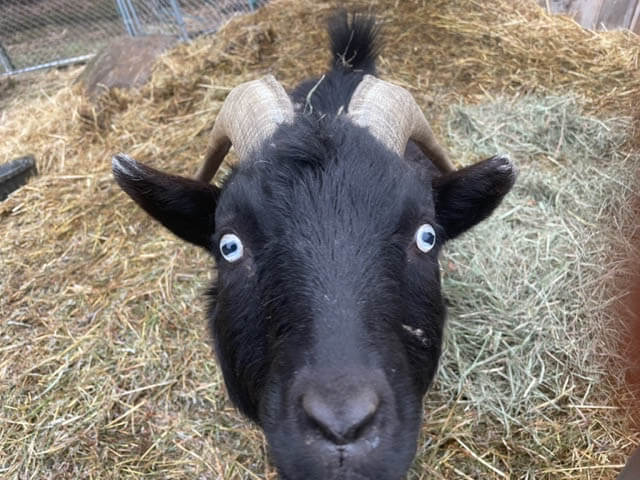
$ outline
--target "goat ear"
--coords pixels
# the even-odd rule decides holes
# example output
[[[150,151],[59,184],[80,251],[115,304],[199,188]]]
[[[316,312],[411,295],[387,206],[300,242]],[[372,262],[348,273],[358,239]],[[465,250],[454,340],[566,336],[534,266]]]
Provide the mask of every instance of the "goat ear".
[[[167,174],[146,166],[123,154],[119,154],[112,158],[112,170],[117,183],[135,202],[151,216],[179,237],[191,243],[207,249],[211,249],[211,238],[215,228],[214,217],[219,191],[216,187],[204,182]]]
[[[437,222],[444,230],[448,240],[454,238],[488,217],[499,204],[512,187],[517,176],[517,169],[506,155],[496,156],[434,179],[433,184],[433,191]]]

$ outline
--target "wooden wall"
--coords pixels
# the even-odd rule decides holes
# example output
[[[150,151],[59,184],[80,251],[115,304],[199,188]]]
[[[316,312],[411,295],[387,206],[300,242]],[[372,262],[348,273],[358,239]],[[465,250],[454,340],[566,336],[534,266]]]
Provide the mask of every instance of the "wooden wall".
[[[571,15],[575,20],[586,28],[595,29],[613,29],[626,28],[640,34],[640,0],[538,0],[539,4],[554,13],[563,13]]]

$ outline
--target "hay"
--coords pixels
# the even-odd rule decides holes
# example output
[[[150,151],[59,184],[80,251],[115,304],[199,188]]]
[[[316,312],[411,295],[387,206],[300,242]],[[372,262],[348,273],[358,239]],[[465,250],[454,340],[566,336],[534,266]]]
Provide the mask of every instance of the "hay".
[[[628,117],[611,117],[604,121],[597,117],[585,115],[580,102],[573,96],[529,96],[512,100],[503,99],[487,104],[472,107],[454,105],[448,127],[450,140],[457,150],[457,158],[466,158],[470,152],[480,157],[493,155],[496,151],[506,151],[516,158],[522,158],[540,165],[550,162],[559,167],[580,169],[585,166],[575,162],[587,159],[592,162],[616,165],[620,160],[622,150],[632,131],[632,119]]]
[[[7,478],[276,478],[266,458],[264,439],[229,405],[207,341],[202,296],[211,263],[201,251],[181,243],[145,217],[114,184],[109,171],[109,156],[123,150],[153,165],[176,173],[193,174],[204,152],[209,129],[227,91],[238,83],[272,71],[288,85],[323,70],[327,60],[322,18],[331,12],[331,2],[280,0],[251,15],[234,19],[216,35],[173,49],[157,64],[150,84],[138,91],[113,91],[90,105],[71,84],[52,93],[46,85],[27,95],[5,100],[0,119],[0,162],[31,152],[37,157],[40,176],[0,205],[0,419],[0,476]],[[602,374],[611,339],[603,332],[611,297],[598,281],[610,265],[627,268],[618,255],[611,259],[609,244],[630,227],[625,208],[638,154],[626,156],[620,146],[633,147],[637,137],[640,42],[629,33],[588,33],[569,19],[548,16],[532,2],[463,0],[405,1],[377,0],[360,4],[380,13],[388,41],[379,66],[383,76],[410,88],[461,165],[498,149],[513,150],[523,173],[515,191],[491,222],[453,244],[443,259],[445,288],[452,302],[445,357],[434,389],[426,399],[427,414],[412,478],[611,478],[633,442],[638,443]]]
[[[610,441],[608,433],[589,429],[589,420],[581,415],[590,410],[611,411],[618,409],[600,386],[608,377],[608,363],[601,357],[611,344],[611,326],[618,323],[612,316],[610,283],[602,280],[611,275],[612,250],[620,255],[624,248],[620,239],[628,237],[630,210],[639,184],[631,173],[637,168],[640,155],[626,156],[620,149],[630,130],[630,120],[622,118],[599,119],[583,114],[573,97],[525,97],[515,100],[497,100],[486,105],[453,106],[448,130],[456,153],[463,156],[470,151],[485,155],[498,151],[513,151],[516,158],[537,159],[535,164],[524,163],[517,186],[491,220],[448,247],[445,257],[444,288],[452,302],[447,344],[432,405],[441,404],[443,399],[475,412],[476,432],[501,430],[502,439],[529,443],[533,452],[513,454],[504,449],[495,454],[493,465],[504,471],[524,473],[534,465],[537,472],[560,473],[552,460],[541,461],[540,453],[545,451],[548,459],[557,459],[573,451],[573,464],[565,464],[565,472],[574,474],[578,463],[597,465],[595,449]],[[558,428],[562,428],[562,442],[548,438]],[[470,445],[477,444],[476,452],[483,451],[477,438],[469,438]],[[598,475],[612,476],[604,467]]]

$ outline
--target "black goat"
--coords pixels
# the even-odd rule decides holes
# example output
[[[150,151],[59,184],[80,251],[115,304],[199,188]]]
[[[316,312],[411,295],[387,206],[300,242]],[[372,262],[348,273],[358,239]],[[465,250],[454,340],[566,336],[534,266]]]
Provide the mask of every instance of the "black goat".
[[[143,165],[122,154],[114,157],[113,170],[117,182],[140,206],[178,236],[208,250],[215,258],[219,274],[210,292],[209,320],[217,355],[231,399],[240,410],[264,429],[278,471],[286,479],[398,479],[404,477],[414,455],[421,419],[421,399],[433,379],[440,356],[445,313],[440,284],[438,253],[445,243],[489,216],[515,182],[516,171],[509,159],[500,155],[454,172],[412,97],[403,89],[374,78],[377,47],[376,28],[372,17],[340,15],[329,24],[334,65],[325,76],[302,83],[289,97],[272,77],[241,85],[231,92],[217,119],[207,160],[195,180],[168,175]],[[232,143],[241,160],[221,190],[208,183]]]

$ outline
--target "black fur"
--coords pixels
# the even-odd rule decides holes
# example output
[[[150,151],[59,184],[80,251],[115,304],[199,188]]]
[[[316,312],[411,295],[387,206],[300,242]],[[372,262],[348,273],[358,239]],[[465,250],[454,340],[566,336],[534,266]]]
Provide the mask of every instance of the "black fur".
[[[376,70],[375,64],[379,51],[378,30],[374,17],[360,14],[349,15],[344,11],[340,11],[329,20],[329,29],[332,58],[330,64],[331,69],[322,76],[302,82],[291,94],[292,98],[307,114],[322,115],[335,115],[342,108],[346,111],[348,104],[355,89],[365,74],[375,74]]]
[[[208,185],[163,174],[122,157],[113,160],[117,181],[144,209],[179,236],[209,250],[217,260],[218,276],[210,292],[209,320],[217,355],[231,400],[240,410],[264,429],[275,463],[284,479],[399,479],[405,475],[414,454],[421,418],[421,400],[434,376],[440,355],[445,309],[440,289],[438,254],[443,244],[487,217],[510,189],[516,176],[512,164],[499,156],[445,176],[435,176],[426,159],[410,144],[405,159],[396,155],[342,114],[364,73],[374,74],[378,47],[375,24],[369,16],[350,18],[344,13],[332,20],[330,30],[333,58],[330,71],[318,79],[302,83],[291,96],[299,105],[293,124],[280,126],[260,150],[235,170],[220,192]],[[233,264],[223,258],[217,246],[223,235],[232,233],[241,239],[245,254]],[[417,248],[416,231],[422,225],[431,224],[436,232],[436,246],[426,253]]]

